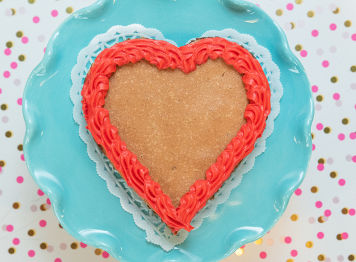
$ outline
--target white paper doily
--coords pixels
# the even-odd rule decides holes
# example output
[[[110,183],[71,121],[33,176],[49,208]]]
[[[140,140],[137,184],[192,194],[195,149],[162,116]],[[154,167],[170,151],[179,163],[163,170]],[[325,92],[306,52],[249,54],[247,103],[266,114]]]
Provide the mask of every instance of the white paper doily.
[[[86,128],[86,122],[83,115],[81,102],[82,98],[80,93],[86,76],[92,64],[99,53],[105,49],[117,43],[128,39],[141,38],[147,38],[160,40],[164,40],[176,45],[173,41],[164,38],[161,32],[156,29],[146,28],[141,25],[134,24],[126,26],[114,26],[105,33],[96,36],[86,48],[82,49],[77,58],[77,63],[73,68],[71,76],[73,85],[70,91],[70,96],[74,106],[73,113],[73,117],[79,126],[79,134],[81,138],[87,145],[88,156],[96,163],[96,169],[99,176],[105,180],[108,188],[111,193],[119,198],[123,209],[132,214],[136,225],[146,231],[146,240],[157,245],[161,246],[164,250],[169,251],[175,246],[183,242],[188,237],[188,232],[181,230],[177,235],[173,235],[168,227],[164,224],[156,213],[146,205],[146,204],[132,189],[128,187],[125,181],[113,167],[108,159],[99,148]],[[194,218],[191,224],[196,229],[200,226],[204,218],[213,215],[218,205],[225,202],[228,198],[232,190],[240,184],[243,175],[253,167],[256,156],[260,155],[265,149],[265,140],[272,132],[274,128],[274,120],[278,116],[280,108],[279,102],[283,92],[282,86],[280,82],[280,74],[279,69],[275,63],[273,63],[271,55],[267,49],[259,45],[252,36],[238,33],[235,29],[226,29],[221,31],[208,31],[196,38],[207,37],[222,37],[239,44],[251,52],[260,63],[265,73],[270,85],[271,91],[271,112],[267,120],[266,128],[261,138],[256,141],[255,148],[239,165],[222,187],[198,214]]]

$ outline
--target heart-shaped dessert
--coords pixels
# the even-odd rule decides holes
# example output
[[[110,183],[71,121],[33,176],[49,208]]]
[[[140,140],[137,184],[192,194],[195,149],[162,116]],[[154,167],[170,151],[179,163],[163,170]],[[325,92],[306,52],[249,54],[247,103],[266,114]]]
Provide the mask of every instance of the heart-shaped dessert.
[[[235,168],[253,149],[257,138],[262,135],[270,109],[270,91],[268,82],[259,63],[247,50],[235,43],[221,37],[200,39],[181,47],[177,47],[165,41],[146,39],[132,39],[117,44],[100,53],[91,67],[83,87],[82,94],[83,111],[88,128],[96,142],[102,149],[129,186],[133,188],[175,233],[181,229],[192,230],[190,223],[196,214],[217,191]]]

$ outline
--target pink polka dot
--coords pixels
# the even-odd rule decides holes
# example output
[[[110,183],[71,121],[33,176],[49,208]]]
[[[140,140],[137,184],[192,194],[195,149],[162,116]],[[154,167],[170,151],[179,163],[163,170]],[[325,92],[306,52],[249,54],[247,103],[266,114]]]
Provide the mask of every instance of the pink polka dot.
[[[314,151],[316,147],[315,148],[315,144],[312,144],[312,151]]]
[[[40,19],[38,16],[34,16],[33,19],[34,24],[35,23],[39,23]]]
[[[3,75],[5,78],[9,78],[11,74],[10,73],[9,71],[4,71]]]
[[[341,234],[342,239],[346,240],[346,238],[347,240],[349,236],[347,232],[345,232]]]
[[[312,34],[313,37],[317,37],[319,35],[319,31],[317,30],[312,30],[311,34]]]
[[[18,176],[16,179],[17,183],[21,184],[22,182],[23,184],[24,178],[22,176]]]
[[[339,179],[338,183],[340,186],[344,186],[346,182],[344,179]]]
[[[350,216],[354,216],[356,214],[356,210],[352,208],[350,209],[349,210],[349,214]]]
[[[322,62],[322,66],[325,68],[327,68],[329,65],[329,61],[325,60]]]
[[[306,57],[307,55],[308,54],[306,50],[302,50],[300,53],[300,54],[302,57]]]
[[[51,205],[51,202],[49,198],[47,198],[46,201],[47,204],[50,205]]]
[[[17,103],[18,105],[22,105],[22,98],[18,98],[20,99],[17,99]]]
[[[327,217],[331,216],[331,210],[328,209],[324,211],[324,215]]]
[[[356,163],[356,156],[355,154],[352,158],[352,161]]]
[[[292,257],[296,257],[298,254],[297,250],[291,250],[291,253],[290,253]]]
[[[300,196],[302,194],[302,190],[299,188],[295,190],[295,194],[298,196]]]
[[[345,135],[342,133],[341,132],[338,136],[338,138],[341,142],[342,141],[345,139]]]
[[[286,6],[287,10],[291,11],[291,9],[292,11],[294,7],[292,3],[288,3]]]
[[[29,258],[30,257],[34,257],[35,255],[35,251],[33,250],[29,250],[28,253]]]
[[[322,206],[322,202],[321,201],[317,201],[315,204],[315,205],[317,208],[321,208]]]
[[[102,254],[103,258],[108,258],[109,257],[109,253],[105,251],[104,250]]]
[[[317,234],[317,238],[322,239],[324,238],[324,233],[322,232],[318,232]]]
[[[28,37],[25,36],[21,38],[21,40],[23,44],[27,44],[29,41]]]
[[[12,62],[10,65],[10,66],[12,69],[16,69],[17,67],[18,66],[16,62]]]
[[[4,51],[4,54],[8,56],[11,54],[11,49],[10,48],[6,48]]]
[[[58,11],[57,10],[53,10],[52,9],[51,14],[53,17],[57,17],[58,15]]]
[[[331,28],[329,29],[333,31],[336,30],[337,27],[336,24],[332,23],[333,24],[330,24],[329,28]]]
[[[80,242],[80,247],[82,248],[86,248],[87,246],[87,244]]]
[[[40,220],[39,224],[41,228],[42,227],[45,227],[47,224],[48,223],[44,220]]]
[[[21,154],[20,157],[21,160],[24,161],[25,161],[24,154]]]
[[[319,123],[316,125],[317,130],[322,130],[323,128],[323,124]]]
[[[40,189],[38,189],[37,193],[39,196],[43,196],[44,194],[44,192]]]
[[[356,34],[352,34],[351,39],[354,41],[356,41]]]
[[[339,93],[335,93],[334,92],[333,97],[335,100],[339,100],[340,98],[340,94]]]
[[[19,238],[14,238],[12,242],[14,245],[19,245],[20,241]]]
[[[263,251],[261,253],[260,251],[260,255],[259,253],[261,259],[265,259],[267,257],[267,253]]]
[[[315,92],[319,91],[318,90],[318,86],[314,85],[312,87],[312,91]]]
[[[351,140],[352,139],[356,139],[356,132],[351,132],[349,136]]]
[[[6,229],[8,232],[12,232],[14,229],[13,225],[9,224],[11,225],[7,225],[6,228]]]
[[[290,244],[292,242],[292,238],[288,236],[286,237],[285,237],[284,241],[286,244]]]
[[[320,171],[323,171],[324,169],[324,164],[321,163],[317,165],[317,169]]]
[[[61,258],[57,258],[53,261],[56,262],[62,262],[62,259]]]

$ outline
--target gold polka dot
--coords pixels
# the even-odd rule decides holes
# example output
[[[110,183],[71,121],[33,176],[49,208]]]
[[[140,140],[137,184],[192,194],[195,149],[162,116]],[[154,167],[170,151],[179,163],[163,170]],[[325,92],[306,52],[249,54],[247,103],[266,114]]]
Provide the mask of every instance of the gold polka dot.
[[[295,50],[297,51],[301,51],[302,49],[302,45],[298,44],[295,46]]]
[[[26,58],[25,55],[22,54],[18,56],[18,60],[22,62],[23,60],[24,62]]]
[[[67,7],[66,9],[66,13],[71,14],[73,12],[73,8],[71,7]]]
[[[98,249],[95,249],[94,253],[97,255],[101,255],[102,251],[103,250],[96,248]]]
[[[336,238],[338,239],[336,240],[342,240],[342,235],[341,234],[337,234]]]
[[[282,16],[283,14],[283,10],[281,9],[277,9],[276,12],[277,17],[278,16]]]
[[[323,133],[329,134],[331,132],[331,128],[329,127],[325,127],[323,131],[325,132]]]
[[[261,245],[263,242],[262,238],[259,239],[253,242],[257,245]]]
[[[35,3],[35,0],[29,0],[27,1],[31,4]]]
[[[314,17],[314,11],[311,10],[307,12],[307,16],[311,18],[312,17]]]
[[[346,207],[342,209],[341,212],[341,213],[345,215],[348,214],[348,207],[347,209]]]
[[[303,1],[301,0],[295,0],[295,3],[298,4],[302,4]]]
[[[244,249],[243,248],[239,248],[235,251],[235,255],[240,256],[242,256],[244,252]]]
[[[325,256],[323,254],[319,254],[321,255],[318,255],[317,259],[320,261],[324,261],[325,260]]]
[[[9,48],[13,47],[13,42],[9,41],[7,42],[6,43],[6,47]]]
[[[356,65],[352,65],[350,68],[351,72],[356,72]]]
[[[17,147],[17,148],[19,151],[23,151],[23,145],[21,144],[20,143]]]
[[[44,250],[45,249],[47,249],[47,245],[48,247],[47,243],[43,242],[40,244],[40,248]]]
[[[338,82],[338,78],[336,76],[332,76],[334,77],[331,77],[330,81],[333,83],[334,83]]]
[[[336,178],[338,174],[337,173],[336,171],[332,171],[331,173],[330,171],[330,177],[332,178]]]
[[[5,165],[6,164],[4,160],[0,160],[0,167],[4,167]]]
[[[325,159],[324,158],[320,158],[319,160],[318,158],[318,163],[321,164],[325,164]]]
[[[14,209],[19,209],[20,207],[20,203],[16,202],[14,202],[12,206],[13,206]]]
[[[313,242],[311,241],[307,241],[309,242],[306,242],[305,246],[308,248],[312,248],[313,246]]]
[[[347,118],[343,118],[342,120],[342,124],[347,125],[349,123],[349,119]]]
[[[348,260],[350,261],[354,261],[355,259],[355,255],[351,254],[348,256]]]
[[[74,242],[72,243],[71,244],[71,248],[73,249],[77,249],[78,247],[78,243]]]
[[[62,225],[60,224],[58,224],[59,228],[63,229]]]
[[[318,219],[319,224],[320,223],[324,223],[325,221],[323,217],[324,216],[320,216]]]
[[[42,204],[40,207],[41,212],[42,211],[46,211],[47,209],[47,205],[46,204]]]
[[[290,22],[291,28],[292,29],[296,28],[295,27],[295,23],[294,22]]]
[[[311,188],[311,192],[313,193],[317,193],[318,191],[318,187],[314,186],[312,187]]]
[[[294,260],[292,259],[287,259],[286,262],[294,262]]]
[[[7,110],[8,108],[7,104],[3,104],[0,106],[1,110]]]
[[[11,11],[12,13],[10,14],[15,15],[16,13],[16,9],[12,8],[11,7]]]
[[[17,37],[20,38],[23,36],[23,32],[21,31],[17,31],[16,34]]]
[[[6,131],[5,134],[5,136],[9,138],[12,137],[12,132],[10,131]]]
[[[322,95],[318,95],[316,98],[317,101],[319,102],[323,101],[323,96]]]
[[[350,27],[352,24],[353,23],[349,20],[346,20],[344,23],[345,27]]]
[[[311,136],[313,140],[314,138],[314,133],[311,133]]]
[[[336,8],[332,11],[334,14],[338,14],[340,12],[340,8],[338,7]]]
[[[16,251],[17,250],[13,247],[10,247],[8,250],[9,255],[10,254],[14,254]]]
[[[36,230],[31,229],[27,232],[29,236],[34,236],[36,234],[35,231]]]
[[[291,215],[290,219],[293,221],[297,221],[298,219],[298,215],[296,214],[292,214],[294,215]]]

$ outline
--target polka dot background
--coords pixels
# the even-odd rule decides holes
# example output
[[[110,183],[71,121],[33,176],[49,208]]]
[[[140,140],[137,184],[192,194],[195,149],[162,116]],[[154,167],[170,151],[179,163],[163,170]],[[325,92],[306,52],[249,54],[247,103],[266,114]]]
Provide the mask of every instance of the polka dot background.
[[[356,70],[356,23],[354,13],[356,2],[348,0],[255,0],[285,30],[291,47],[304,66],[309,77],[315,105],[315,117],[312,128],[313,152],[306,178],[300,188],[296,190],[285,213],[273,229],[264,237],[239,249],[225,261],[243,262],[260,261],[312,262],[317,261],[331,262],[356,261]],[[76,10],[92,3],[95,0],[0,0],[0,17],[1,25],[0,50],[0,261],[12,262],[23,261],[55,262],[76,261],[115,261],[106,251],[87,246],[68,235],[60,226],[51,209],[51,202],[36,185],[27,171],[24,160],[22,144],[25,128],[21,112],[23,90],[28,76],[41,59],[50,36],[63,20]]]

